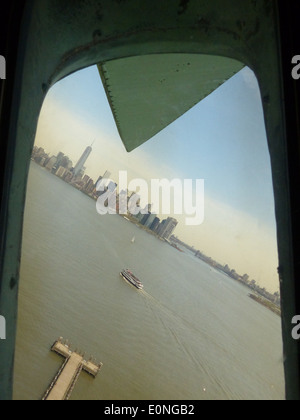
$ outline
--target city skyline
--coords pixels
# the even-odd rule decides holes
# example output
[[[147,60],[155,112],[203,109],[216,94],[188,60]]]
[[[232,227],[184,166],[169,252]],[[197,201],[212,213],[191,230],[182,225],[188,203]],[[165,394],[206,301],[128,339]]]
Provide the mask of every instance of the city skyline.
[[[80,159],[74,168],[70,166],[72,162],[61,150],[56,156],[50,156],[42,147],[34,146],[32,154],[32,160],[39,164],[40,166],[45,168],[50,172],[97,201],[96,209],[97,208],[99,199],[108,191],[110,194],[115,196],[115,207],[111,214],[116,214],[129,216],[133,216],[136,221],[150,230],[162,239],[169,240],[178,224],[176,219],[171,217],[161,220],[156,213],[151,212],[151,204],[147,204],[144,209],[141,206],[139,213],[133,214],[130,208],[130,201],[133,195],[138,198],[136,191],[122,190],[117,193],[118,184],[112,180],[106,178],[111,175],[107,169],[101,177],[101,174],[96,182],[85,173],[84,165],[92,151],[91,145],[85,150]],[[125,207],[120,202],[125,199],[126,203],[126,213],[122,209],[122,213],[118,210]],[[98,187],[104,179],[105,183],[104,188],[100,190]],[[109,201],[104,209],[110,210]],[[104,202],[108,202],[105,196]]]
[[[161,133],[140,148],[128,154],[120,139],[96,68],[90,68],[71,76],[55,85],[46,98],[39,122],[37,142],[48,149],[51,154],[64,148],[75,163],[80,157],[83,149],[90,144],[90,139],[95,139],[94,151],[87,163],[87,171],[95,180],[99,175],[99,168],[109,169],[115,179],[119,170],[127,170],[131,178],[142,176],[149,181],[155,177],[161,179],[188,178],[192,179],[203,178],[206,184],[205,197],[205,223],[198,229],[187,229],[182,222],[178,228],[178,235],[202,251],[223,263],[227,262],[241,272],[247,272],[271,290],[278,290],[279,284],[277,270],[278,262],[272,181],[260,95],[256,78],[248,68],[241,72]],[[183,140],[188,138],[189,148]]]

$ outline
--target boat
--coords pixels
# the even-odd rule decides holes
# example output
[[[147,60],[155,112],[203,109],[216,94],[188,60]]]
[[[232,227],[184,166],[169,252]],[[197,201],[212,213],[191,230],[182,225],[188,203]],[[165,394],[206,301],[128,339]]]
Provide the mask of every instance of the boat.
[[[142,290],[144,286],[143,285],[139,279],[128,269],[124,270],[120,273],[120,275],[121,277],[135,287],[140,290]]]
[[[133,243],[134,245],[135,241],[135,237],[133,237],[131,241],[131,243]]]

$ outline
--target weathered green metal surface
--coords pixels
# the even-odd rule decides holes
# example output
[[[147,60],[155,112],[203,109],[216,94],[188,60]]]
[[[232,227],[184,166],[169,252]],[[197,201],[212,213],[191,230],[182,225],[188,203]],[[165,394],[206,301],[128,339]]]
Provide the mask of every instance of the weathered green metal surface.
[[[239,62],[228,58],[197,54],[154,54],[150,55],[133,57],[110,61],[98,66],[106,92],[121,138],[125,145],[127,151],[131,151],[155,135],[190,109],[245,66]]]

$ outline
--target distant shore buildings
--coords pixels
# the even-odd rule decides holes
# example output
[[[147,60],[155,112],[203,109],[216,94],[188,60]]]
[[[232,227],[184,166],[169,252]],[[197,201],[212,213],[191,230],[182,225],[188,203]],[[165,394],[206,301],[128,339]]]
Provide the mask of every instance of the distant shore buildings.
[[[69,184],[78,189],[95,200],[102,194],[108,190],[115,191],[119,185],[110,180],[111,172],[105,171],[103,176],[99,176],[96,182],[85,174],[85,165],[87,160],[92,152],[92,146],[87,147],[74,168],[71,159],[60,151],[57,156],[49,156],[43,148],[35,146],[32,155],[32,160]],[[119,213],[119,209],[128,208],[128,216],[130,216],[139,224],[155,234],[162,239],[168,241],[174,232],[178,224],[177,220],[171,217],[161,221],[156,214],[151,212],[151,206],[149,203],[141,212],[136,215],[132,215],[130,211],[130,198],[137,193],[123,190],[116,195],[117,213]],[[105,187],[104,191],[98,192],[96,187],[102,179],[111,181]]]

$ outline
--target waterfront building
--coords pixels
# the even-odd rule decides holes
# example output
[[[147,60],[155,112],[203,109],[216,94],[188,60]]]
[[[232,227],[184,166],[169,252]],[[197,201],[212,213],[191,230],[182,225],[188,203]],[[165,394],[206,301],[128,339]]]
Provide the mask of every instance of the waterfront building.
[[[115,192],[117,188],[117,184],[113,181],[110,181],[107,187],[108,190],[112,193],[114,193]]]
[[[89,182],[90,178],[88,175],[85,175],[83,178],[83,182],[86,184]]]
[[[63,178],[65,175],[67,171],[67,169],[61,166],[60,166],[56,172],[56,175],[61,178]]]
[[[156,232],[157,229],[160,223],[160,219],[157,217],[155,217],[155,218],[151,226],[150,225],[150,230],[153,230],[151,231]]]
[[[178,221],[175,219],[171,217],[168,217],[170,218],[164,220],[161,224],[158,235],[167,240],[171,237],[175,229],[178,224]]]
[[[71,183],[73,177],[73,173],[71,171],[67,171],[64,176],[64,180],[69,183]]]
[[[157,227],[156,233],[160,236],[161,236],[161,232],[163,231],[166,221],[166,219],[162,220],[164,221],[161,221]]]
[[[107,181],[110,180],[111,173],[108,171],[106,171],[103,176],[99,176],[99,177],[95,184],[95,188],[96,190],[98,186],[100,189],[100,186],[106,187],[107,185]]]
[[[64,164],[63,166],[62,162],[65,156],[64,153],[60,152],[59,152],[57,156],[57,158],[56,165],[55,165],[57,169],[60,167],[64,167]]]
[[[57,157],[56,156],[52,156],[49,160],[46,165],[46,169],[50,171],[52,171],[52,170],[54,167],[57,161]]]
[[[147,220],[149,216],[149,214],[142,214],[142,217],[140,219],[140,223],[144,226],[147,221]]]
[[[135,214],[135,217],[139,223],[141,223],[145,215],[140,212],[140,214],[139,212],[136,216]]]
[[[145,227],[149,228],[150,229],[153,223],[156,218],[156,214],[152,214],[148,215],[148,217],[145,223]]]

